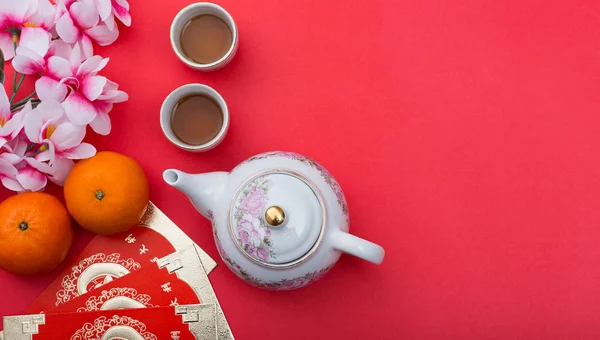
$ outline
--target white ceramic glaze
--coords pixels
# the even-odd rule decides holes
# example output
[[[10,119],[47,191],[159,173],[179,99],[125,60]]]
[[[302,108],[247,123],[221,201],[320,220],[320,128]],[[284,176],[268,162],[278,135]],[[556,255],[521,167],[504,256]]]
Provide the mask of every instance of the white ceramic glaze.
[[[377,264],[383,261],[385,250],[376,244],[349,234],[349,219],[347,203],[340,186],[327,170],[309,158],[291,152],[271,152],[252,157],[239,165],[229,173],[219,172],[193,175],[172,169],[165,171],[163,177],[166,182],[186,194],[199,212],[212,221],[214,235],[219,253],[230,269],[247,282],[263,288],[278,290],[287,290],[303,287],[322,277],[338,260],[342,252],[356,256]],[[284,222],[278,226],[269,225],[264,215],[268,208],[277,206],[285,212]]]
[[[208,151],[218,146],[225,137],[229,127],[229,112],[225,101],[217,91],[208,86],[200,84],[188,84],[177,89],[167,96],[162,105],[160,113],[160,122],[162,130],[165,135],[173,144],[182,149],[187,151],[198,152]],[[191,95],[203,95],[208,97],[218,104],[223,116],[223,125],[217,135],[210,141],[201,145],[192,145],[185,143],[175,136],[171,126],[171,118],[175,107],[181,99]]]
[[[170,33],[171,44],[173,49],[180,60],[185,64],[194,69],[202,71],[215,71],[225,66],[232,60],[236,53],[238,48],[238,29],[231,15],[223,8],[213,3],[205,2],[198,2],[190,5],[181,10],[175,18],[171,26]],[[186,57],[182,50],[180,38],[182,30],[191,19],[202,14],[208,14],[216,16],[222,19],[228,25],[232,35],[232,44],[227,53],[221,58],[213,63],[205,64],[198,63]]]

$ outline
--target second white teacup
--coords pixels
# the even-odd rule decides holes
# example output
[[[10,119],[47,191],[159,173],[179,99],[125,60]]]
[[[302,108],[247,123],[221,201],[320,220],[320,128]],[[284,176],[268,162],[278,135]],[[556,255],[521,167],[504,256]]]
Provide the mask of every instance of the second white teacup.
[[[225,137],[228,130],[230,121],[228,108],[222,96],[217,91],[210,87],[202,84],[188,84],[178,88],[168,95],[162,105],[160,113],[160,122],[163,132],[170,142],[183,150],[195,152],[201,152],[211,150],[221,143]],[[175,110],[182,100],[193,96],[203,96],[208,98],[214,102],[218,107],[222,115],[222,124],[217,134],[210,140],[203,144],[197,145],[188,144],[177,137],[173,129],[172,121]]]

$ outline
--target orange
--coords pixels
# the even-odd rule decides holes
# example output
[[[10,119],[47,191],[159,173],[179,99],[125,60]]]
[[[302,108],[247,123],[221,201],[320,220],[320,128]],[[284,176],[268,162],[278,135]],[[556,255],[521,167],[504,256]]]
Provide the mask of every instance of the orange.
[[[73,230],[70,216],[62,203],[54,196],[44,193],[25,193],[12,196],[3,201],[0,205],[0,267],[13,273],[25,275],[47,272],[55,268],[66,256],[73,240]]]
[[[143,215],[149,201],[149,183],[140,165],[133,159],[116,152],[98,152],[94,157],[80,161],[73,167],[64,185],[64,195],[68,211],[81,227],[97,234],[108,235],[125,231],[137,224]]]

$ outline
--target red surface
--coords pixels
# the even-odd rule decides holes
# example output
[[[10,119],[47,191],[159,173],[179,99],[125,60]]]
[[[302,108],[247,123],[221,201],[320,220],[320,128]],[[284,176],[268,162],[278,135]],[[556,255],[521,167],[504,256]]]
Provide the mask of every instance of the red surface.
[[[600,6],[597,1],[414,1],[220,0],[237,20],[241,37],[239,54],[227,68],[211,75],[188,70],[172,53],[168,38],[170,21],[190,0],[132,0],[133,28],[123,29],[121,39],[101,52],[113,59],[104,73],[122,85],[132,98],[113,112],[114,132],[107,138],[92,138],[99,148],[118,151],[136,157],[147,171],[152,187],[152,200],[213,257],[218,257],[207,221],[198,215],[186,199],[161,181],[161,172],[170,166],[194,172],[230,169],[245,158],[260,152],[280,149],[301,152],[326,165],[342,184],[349,201],[353,233],[384,245],[388,254],[381,267],[345,255],[323,280],[308,288],[291,292],[267,292],[247,286],[221,264],[210,277],[237,339],[597,339],[600,334],[600,210],[600,156]],[[223,145],[206,154],[190,154],[176,149],[161,134],[158,112],[162,101],[172,89],[194,81],[214,86],[229,103],[233,125]],[[2,273],[0,315],[21,313],[53,277],[19,278]],[[79,237],[75,253],[90,236]]]

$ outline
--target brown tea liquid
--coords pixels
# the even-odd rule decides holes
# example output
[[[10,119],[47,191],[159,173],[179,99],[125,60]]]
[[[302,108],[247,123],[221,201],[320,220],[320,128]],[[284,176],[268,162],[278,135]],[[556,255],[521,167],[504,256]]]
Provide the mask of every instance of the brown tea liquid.
[[[225,55],[232,46],[233,38],[232,33],[228,25],[220,18],[213,15],[205,14],[193,18],[184,26],[181,36],[181,46],[184,53],[187,57],[197,63],[204,64],[209,64],[219,60]]]
[[[175,107],[171,116],[171,124],[172,130],[178,139],[187,144],[196,146],[204,144],[212,140],[217,136],[223,125],[223,115],[218,104],[208,97],[201,95],[194,95],[183,98]]]

